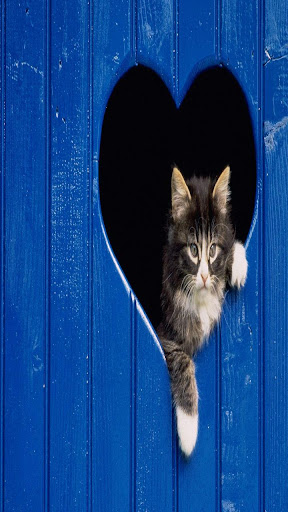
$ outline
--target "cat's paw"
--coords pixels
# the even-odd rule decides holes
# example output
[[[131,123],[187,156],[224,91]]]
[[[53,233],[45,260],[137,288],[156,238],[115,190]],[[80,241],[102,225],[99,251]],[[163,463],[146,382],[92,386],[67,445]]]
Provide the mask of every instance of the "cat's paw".
[[[177,406],[176,408],[177,424],[177,428],[179,439],[180,448],[186,457],[190,456],[195,446],[197,440],[198,430],[198,413],[194,415],[190,415],[185,412],[181,407]]]
[[[231,278],[231,285],[237,287],[239,290],[241,286],[244,286],[247,276],[248,265],[246,257],[246,252],[244,246],[239,242],[234,243],[234,249],[232,269]]]

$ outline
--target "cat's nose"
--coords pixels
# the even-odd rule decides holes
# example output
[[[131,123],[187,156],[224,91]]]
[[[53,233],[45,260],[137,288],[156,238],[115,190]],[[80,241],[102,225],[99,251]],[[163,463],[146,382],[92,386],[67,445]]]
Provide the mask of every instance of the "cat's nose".
[[[208,277],[208,274],[201,274],[201,277],[203,281],[204,285],[205,285],[206,282]]]

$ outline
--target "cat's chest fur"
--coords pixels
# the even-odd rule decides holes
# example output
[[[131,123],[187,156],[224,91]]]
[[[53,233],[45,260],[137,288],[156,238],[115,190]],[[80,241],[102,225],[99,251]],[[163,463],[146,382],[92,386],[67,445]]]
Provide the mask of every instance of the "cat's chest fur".
[[[193,353],[200,348],[204,341],[209,335],[215,324],[218,320],[221,312],[222,300],[219,296],[213,295],[210,292],[198,294],[191,301],[184,292],[178,291],[175,295],[173,303],[177,305],[176,310],[172,316],[174,319],[174,328],[176,327],[177,333],[186,347],[187,352]]]
[[[221,307],[222,301],[219,300],[219,298],[208,293],[203,296],[198,296],[195,298],[192,310],[193,310],[195,316],[199,320],[202,332],[203,338],[208,337],[210,333],[212,328],[219,318],[221,311]]]

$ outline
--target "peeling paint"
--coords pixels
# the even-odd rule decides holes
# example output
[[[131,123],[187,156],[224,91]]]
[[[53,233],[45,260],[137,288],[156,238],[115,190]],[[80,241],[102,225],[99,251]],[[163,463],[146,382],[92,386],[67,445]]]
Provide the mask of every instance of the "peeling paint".
[[[268,151],[271,151],[275,149],[277,145],[276,135],[283,129],[287,126],[288,122],[288,116],[284,116],[281,120],[276,123],[273,123],[267,120],[264,124],[264,140],[265,146]]]
[[[252,383],[251,377],[249,374],[245,376],[245,384],[247,387],[247,385]]]
[[[238,512],[237,508],[236,510],[234,503],[229,500],[222,500],[222,502],[223,512]]]
[[[22,66],[26,66],[32,70],[37,74],[41,74],[39,75],[44,76],[44,72],[39,70],[37,67],[33,66],[27,62],[21,62],[20,65]]]
[[[270,55],[270,54],[267,48],[265,48],[265,54],[268,59],[265,63],[264,61],[264,66],[265,66],[271,62],[280,61],[278,60],[286,59],[288,58],[288,54],[285,53],[285,54],[278,56],[274,56]]]
[[[225,362],[229,362],[230,360],[235,358],[235,354],[230,352],[227,352],[225,355],[224,360]]]
[[[120,61],[119,52],[116,52],[116,53],[112,60],[113,60],[113,62],[119,65]]]
[[[227,430],[229,430],[233,425],[233,411],[231,410],[226,410],[225,413],[226,418],[227,422]]]

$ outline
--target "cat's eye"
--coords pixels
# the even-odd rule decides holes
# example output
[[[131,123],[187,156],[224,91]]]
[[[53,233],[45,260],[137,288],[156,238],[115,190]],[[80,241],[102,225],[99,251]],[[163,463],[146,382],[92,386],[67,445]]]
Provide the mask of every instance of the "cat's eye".
[[[209,252],[209,258],[214,258],[216,253],[216,244],[214,243],[212,244],[211,244]]]
[[[192,243],[190,247],[191,253],[193,257],[197,257],[198,255],[198,248],[196,244],[194,243]]]

